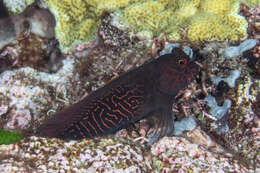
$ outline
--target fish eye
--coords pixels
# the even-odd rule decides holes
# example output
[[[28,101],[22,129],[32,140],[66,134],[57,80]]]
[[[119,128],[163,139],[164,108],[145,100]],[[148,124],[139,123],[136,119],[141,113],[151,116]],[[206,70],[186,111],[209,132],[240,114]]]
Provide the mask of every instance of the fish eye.
[[[184,59],[179,59],[178,62],[179,65],[183,65],[186,64],[186,60]]]

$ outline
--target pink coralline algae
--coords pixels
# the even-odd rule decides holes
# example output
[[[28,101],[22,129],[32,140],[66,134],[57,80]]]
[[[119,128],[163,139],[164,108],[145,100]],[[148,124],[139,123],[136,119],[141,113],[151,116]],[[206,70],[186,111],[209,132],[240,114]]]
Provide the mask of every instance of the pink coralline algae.
[[[153,172],[151,159],[140,146],[136,146],[131,144],[126,141],[112,138],[104,138],[93,140],[71,141],[66,142],[55,139],[48,139],[33,137],[26,139],[19,143],[6,146],[4,145],[0,146],[0,152],[4,153],[0,159],[0,172],[14,171],[19,170],[27,170],[24,172],[107,172],[105,173],[114,172]]]
[[[210,152],[202,146],[197,144],[194,144],[183,138],[178,137],[174,138],[167,138],[165,137],[152,147],[151,151],[154,156],[153,161],[156,168],[158,172],[184,172],[188,171],[201,172],[251,172],[247,168],[240,164],[235,160],[231,158],[220,155]]]
[[[70,59],[65,59],[63,62],[63,67],[56,73],[52,74],[38,71],[29,67],[21,68],[17,70],[9,71],[2,72],[0,76],[0,108],[1,118],[0,127],[9,130],[23,130],[29,128],[33,123],[40,122],[42,116],[47,113],[51,109],[57,109],[57,102],[63,102],[63,104],[68,104],[69,101],[66,102],[67,97],[66,92],[66,87],[70,85],[75,80],[77,80],[77,74],[74,74],[74,60]],[[51,93],[51,88],[55,88],[55,95]]]

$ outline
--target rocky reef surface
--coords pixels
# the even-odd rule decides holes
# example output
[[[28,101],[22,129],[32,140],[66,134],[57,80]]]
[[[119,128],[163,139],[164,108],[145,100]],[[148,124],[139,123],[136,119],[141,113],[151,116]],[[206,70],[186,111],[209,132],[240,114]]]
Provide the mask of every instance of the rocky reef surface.
[[[86,21],[96,22],[90,32],[92,39],[86,38],[89,42],[78,42],[70,52],[63,53],[61,37],[58,32],[61,22],[58,18],[61,14],[56,14],[54,9],[47,9],[58,5],[54,0],[37,1],[21,1],[22,7],[22,13],[6,15],[0,18],[0,130],[16,131],[25,136],[22,140],[12,144],[6,143],[18,138],[14,134],[0,136],[0,172],[133,172],[255,172],[260,171],[260,57],[260,45],[259,41],[260,27],[260,10],[255,1],[248,1],[244,4],[226,0],[221,8],[214,8],[214,1],[185,1],[184,5],[178,1],[176,8],[168,1],[130,1],[126,3],[119,0],[117,4],[113,5],[112,1],[106,1],[107,5],[102,6],[93,1],[76,1],[80,3],[91,4],[89,16],[78,20],[78,24],[83,26]],[[179,93],[173,106],[173,112],[176,117],[175,136],[163,138],[156,142],[149,148],[145,147],[148,142],[148,136],[154,127],[145,119],[138,122],[134,126],[120,131],[115,135],[100,138],[77,141],[64,141],[57,139],[40,138],[33,135],[38,126],[58,111],[80,100],[91,92],[104,85],[110,80],[125,72],[159,56],[160,52],[167,52],[171,46],[179,46],[195,59],[200,66],[200,75],[185,89]],[[200,38],[192,40],[188,30],[183,30],[177,42],[170,38],[176,38],[173,33],[175,26],[170,26],[172,32],[164,33],[158,28],[153,29],[157,19],[168,14],[171,8],[175,8],[175,15],[179,16],[178,20],[182,21],[178,26],[191,25],[190,30],[198,25],[203,25],[206,19],[201,13],[212,11],[211,17],[215,18],[219,14],[227,17],[231,15],[230,9],[235,8],[235,16],[246,22],[245,33],[238,39],[225,37],[224,41],[213,41],[209,39]],[[135,23],[137,16],[142,14],[151,19],[151,23]],[[59,6],[60,13],[72,5],[64,0],[65,6]],[[70,24],[67,29],[76,32],[81,28]],[[160,15],[151,14],[151,10],[159,11]],[[78,39],[67,35],[63,38],[71,38],[73,42]],[[146,4],[146,11],[139,11]],[[184,12],[189,12],[190,16],[183,16]],[[84,11],[76,11],[84,16]],[[124,23],[126,17],[129,24]],[[216,38],[215,32],[211,38]],[[120,13],[124,16],[123,22]],[[31,5],[26,8],[24,4]],[[70,19],[74,19],[72,13]]]

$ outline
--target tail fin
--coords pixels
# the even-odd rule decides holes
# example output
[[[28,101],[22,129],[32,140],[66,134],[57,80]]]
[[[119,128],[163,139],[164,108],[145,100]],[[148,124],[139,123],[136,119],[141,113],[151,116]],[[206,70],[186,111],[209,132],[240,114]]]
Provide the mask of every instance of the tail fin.
[[[83,100],[79,102],[66,108],[60,112],[56,113],[58,114],[53,115],[53,117],[49,119],[40,126],[37,131],[37,135],[43,137],[55,137],[59,138],[64,139],[66,135],[64,134],[69,127],[75,122],[79,121],[84,115],[85,117],[85,111],[83,111],[85,106],[83,105],[84,101],[85,100]]]

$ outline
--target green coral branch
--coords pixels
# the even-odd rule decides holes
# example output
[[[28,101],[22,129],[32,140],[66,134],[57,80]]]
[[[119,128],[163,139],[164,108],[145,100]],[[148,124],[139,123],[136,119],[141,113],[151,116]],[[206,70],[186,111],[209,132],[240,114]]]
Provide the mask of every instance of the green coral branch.
[[[9,144],[17,142],[24,138],[23,136],[18,133],[14,131],[11,132],[11,131],[0,130],[0,145],[5,144]]]

